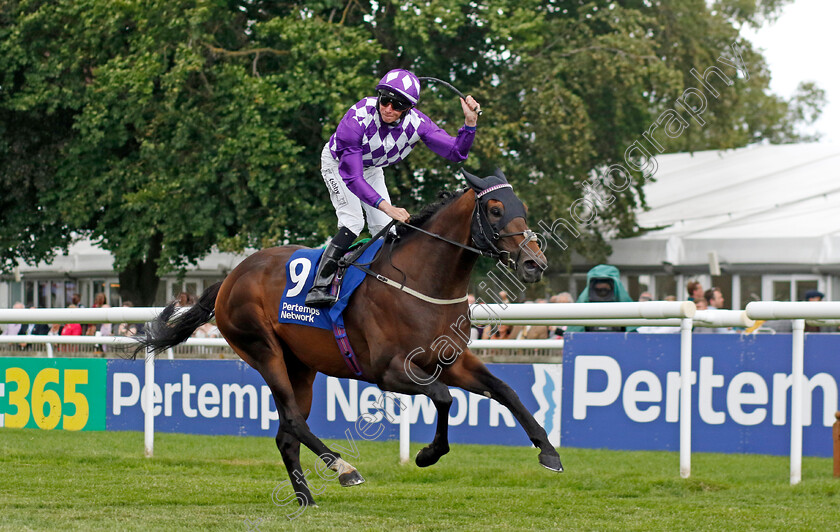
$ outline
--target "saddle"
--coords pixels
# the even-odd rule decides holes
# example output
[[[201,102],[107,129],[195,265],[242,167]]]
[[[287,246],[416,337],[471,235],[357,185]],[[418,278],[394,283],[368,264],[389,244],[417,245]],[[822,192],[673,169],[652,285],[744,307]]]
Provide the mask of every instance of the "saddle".
[[[328,308],[314,308],[305,305],[305,298],[315,279],[315,270],[324,249],[301,249],[294,252],[285,266],[286,272],[286,283],[278,312],[278,322],[294,324],[332,330],[343,357],[348,366],[357,376],[361,376],[361,369],[350,345],[343,322],[343,313],[353,292],[367,276],[365,272],[350,265],[354,260],[364,264],[372,262],[384,243],[383,239],[362,241],[352,247],[342,259],[330,285],[331,294],[338,295],[336,303]]]

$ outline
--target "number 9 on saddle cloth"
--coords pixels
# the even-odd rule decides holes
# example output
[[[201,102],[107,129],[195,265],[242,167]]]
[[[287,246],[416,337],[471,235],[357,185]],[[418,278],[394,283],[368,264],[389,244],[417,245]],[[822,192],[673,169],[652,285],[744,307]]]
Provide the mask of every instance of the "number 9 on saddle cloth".
[[[305,305],[305,298],[315,279],[316,269],[324,249],[302,249],[294,252],[286,265],[286,282],[278,314],[278,322],[283,323],[291,323],[332,330],[335,323],[343,325],[342,312],[346,307],[352,293],[362,282],[366,275],[362,270],[349,265],[340,281],[340,289],[337,302],[329,308],[316,308]],[[384,243],[383,238],[371,243],[356,261],[362,264],[371,263]],[[337,289],[337,282],[333,284]]]

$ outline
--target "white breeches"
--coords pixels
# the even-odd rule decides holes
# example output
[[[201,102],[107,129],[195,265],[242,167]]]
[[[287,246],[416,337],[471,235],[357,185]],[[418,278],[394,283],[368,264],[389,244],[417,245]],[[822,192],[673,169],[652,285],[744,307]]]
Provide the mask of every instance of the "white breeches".
[[[369,231],[372,237],[391,221],[390,217],[379,209],[364,203],[348,189],[338,172],[338,161],[333,158],[328,145],[324,146],[321,157],[321,172],[337,215],[339,227],[346,227],[358,236],[364,227],[366,216]],[[376,167],[371,167],[364,170],[364,178],[380,196],[390,203],[390,198],[385,183],[383,169]]]

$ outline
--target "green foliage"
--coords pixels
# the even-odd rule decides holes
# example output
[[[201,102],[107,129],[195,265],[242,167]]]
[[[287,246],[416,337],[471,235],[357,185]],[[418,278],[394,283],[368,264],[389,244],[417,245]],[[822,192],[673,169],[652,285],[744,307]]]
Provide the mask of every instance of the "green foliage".
[[[115,268],[129,276],[156,276],[192,264],[215,246],[226,251],[288,243],[319,244],[336,224],[319,172],[320,149],[350,105],[368,94],[381,73],[398,66],[446,80],[480,100],[485,111],[467,167],[480,174],[502,167],[530,207],[532,222],[568,217],[569,206],[584,194],[581,184],[608,165],[623,161],[625,151],[695,80],[689,72],[713,66],[720,55],[730,57],[741,26],[773,17],[788,0],[722,0],[710,5],[703,0],[645,1],[566,0],[538,1],[341,2],[325,0],[288,4],[262,1],[152,0],[144,2],[89,0],[9,0],[0,11],[0,265],[6,271],[20,261],[46,260],[76,237],[91,237],[115,255]],[[806,86],[790,102],[768,92],[769,74],[760,53],[739,41],[750,76],[737,78],[708,104],[705,127],[692,127],[664,147],[668,151],[732,148],[755,142],[789,142],[811,138],[798,132],[815,119],[825,102],[818,87]],[[394,203],[415,210],[455,183],[456,166],[421,148],[387,173]],[[573,250],[597,262],[608,253],[604,238],[638,231],[632,212],[645,203],[639,175],[635,184],[598,209],[597,218],[564,253],[552,250],[552,261],[568,264]],[[452,134],[463,122],[457,99],[443,87],[425,87],[420,108]],[[143,303],[155,292],[152,286],[131,299]]]

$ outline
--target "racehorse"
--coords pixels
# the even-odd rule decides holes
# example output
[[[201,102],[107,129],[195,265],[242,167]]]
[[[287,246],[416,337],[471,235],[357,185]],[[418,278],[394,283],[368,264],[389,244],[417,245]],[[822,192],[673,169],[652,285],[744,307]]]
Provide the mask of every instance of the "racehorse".
[[[391,242],[389,253],[384,246],[368,269],[378,277],[365,280],[352,295],[344,314],[345,327],[361,368],[361,377],[345,363],[331,330],[278,322],[278,311],[286,282],[285,266],[298,246],[284,246],[261,250],[243,261],[223,281],[208,288],[190,309],[177,313],[173,302],[147,328],[136,353],[149,348],[157,353],[186,340],[195,329],[215,316],[218,329],[236,353],[263,376],[273,395],[279,417],[276,443],[301,505],[315,504],[303,474],[299,457],[301,442],[317,455],[337,474],[342,487],[364,482],[358,471],[316,437],[305,423],[311,409],[313,382],[317,372],[340,378],[352,378],[376,384],[382,391],[427,395],[438,410],[436,432],[432,442],[418,453],[414,461],[421,467],[431,466],[448,452],[448,414],[453,400],[447,386],[455,386],[494,399],[511,411],[539,452],[538,460],[544,467],[559,472],[563,470],[559,456],[542,428],[508,385],[493,375],[469,349],[469,312],[466,296],[470,275],[479,254],[501,259],[522,282],[538,282],[546,265],[535,235],[526,225],[526,208],[498,169],[495,175],[483,179],[464,172],[469,187],[432,204],[387,239]],[[380,280],[398,279],[397,288]],[[440,342],[443,337],[449,349],[441,349]]]

